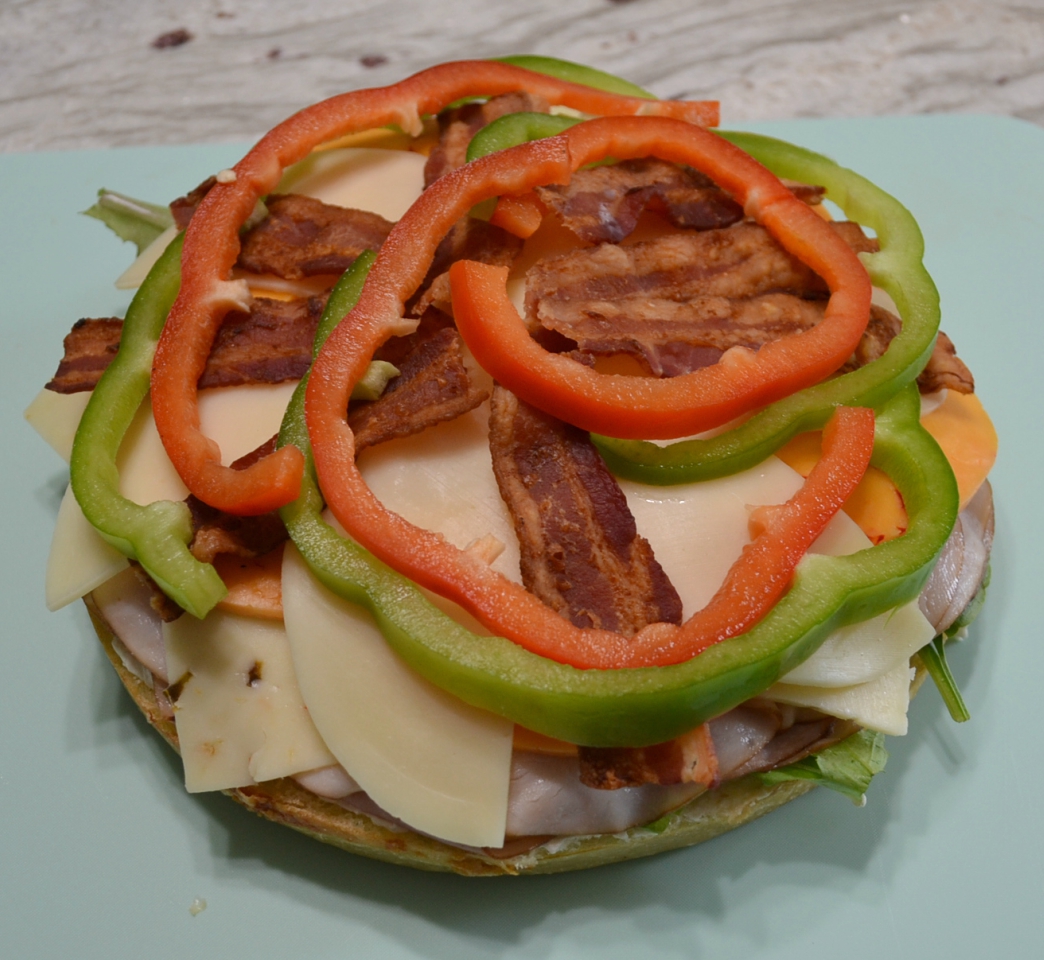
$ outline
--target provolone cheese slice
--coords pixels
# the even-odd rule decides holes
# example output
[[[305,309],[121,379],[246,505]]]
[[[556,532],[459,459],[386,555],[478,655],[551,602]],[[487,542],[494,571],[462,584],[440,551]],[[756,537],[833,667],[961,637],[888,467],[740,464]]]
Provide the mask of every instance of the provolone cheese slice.
[[[908,726],[907,715],[912,670],[907,662],[864,684],[838,688],[815,687],[778,683],[769,688],[763,696],[788,704],[813,708],[835,717],[850,719],[869,729],[892,735],[906,735]]]
[[[500,846],[504,841],[511,760],[513,723],[465,704],[419,677],[394,655],[368,612],[335,596],[317,581],[291,544],[284,554],[283,579],[284,616],[298,681],[305,703],[326,744],[345,769],[378,805],[414,828],[452,842],[476,846]]]
[[[333,148],[314,153],[287,170],[275,192],[304,194],[329,204],[373,212],[391,221],[398,221],[420,195],[424,187],[425,156],[410,151],[364,147]]]
[[[178,693],[175,705],[175,719],[184,766],[186,787],[191,792],[232,788],[294,774],[335,762],[312,723],[298,688],[283,624],[246,618],[215,611],[202,621],[186,615],[163,627],[168,674]]]
[[[85,517],[69,486],[66,491],[60,506],[53,533],[47,566],[45,585],[45,598],[48,609],[54,611],[82,597],[128,567],[127,558],[101,538]]]

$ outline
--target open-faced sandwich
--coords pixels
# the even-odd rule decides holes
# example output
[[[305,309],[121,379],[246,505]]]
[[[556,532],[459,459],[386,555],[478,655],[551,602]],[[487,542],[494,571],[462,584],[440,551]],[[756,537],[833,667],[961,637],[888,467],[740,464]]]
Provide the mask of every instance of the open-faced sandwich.
[[[822,783],[859,801],[885,759],[884,734],[904,735],[911,691],[930,674],[959,720],[965,710],[945,663],[944,644],[973,619],[988,582],[995,434],[953,345],[939,330],[938,294],[923,267],[921,232],[902,205],[863,178],[808,150],[757,135],[715,132],[717,104],[658,100],[619,79],[558,60],[515,58],[440,65],[386,88],[348,93],[308,108],[271,131],[241,160],[164,209],[104,193],[93,212],[143,249],[122,285],[140,287],[124,319],[80,319],[68,336],[59,370],[26,415],[72,464],[47,573],[51,608],[84,597],[109,658],[147,719],[182,754],[188,790],[222,790],[260,814],[365,856],[470,875],[579,869],[698,842],[748,821]]]

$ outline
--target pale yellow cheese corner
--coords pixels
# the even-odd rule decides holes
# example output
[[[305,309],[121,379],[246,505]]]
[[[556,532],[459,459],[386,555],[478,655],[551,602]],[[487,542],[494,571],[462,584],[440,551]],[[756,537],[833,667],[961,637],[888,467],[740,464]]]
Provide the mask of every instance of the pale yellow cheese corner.
[[[92,393],[86,391],[70,394],[62,394],[43,388],[26,409],[24,413],[25,419],[48,444],[68,463],[71,457],[73,441],[80,420]]]
[[[55,611],[82,597],[126,568],[129,562],[126,557],[103,539],[85,517],[69,486],[66,491],[60,506],[53,533],[47,565],[45,585],[45,599],[48,610]]]
[[[866,683],[852,686],[833,688],[806,686],[778,683],[769,688],[763,696],[783,703],[814,708],[832,716],[852,720],[866,728],[890,735],[906,735],[908,727],[907,715],[912,671],[908,663],[902,663],[890,671]]]
[[[314,578],[297,551],[289,544],[284,554],[283,579],[284,617],[301,692],[320,734],[338,761],[378,805],[414,828],[452,842],[476,846],[501,846],[505,834],[513,733],[513,723],[467,705],[416,675],[391,651],[369,613],[333,595]]]

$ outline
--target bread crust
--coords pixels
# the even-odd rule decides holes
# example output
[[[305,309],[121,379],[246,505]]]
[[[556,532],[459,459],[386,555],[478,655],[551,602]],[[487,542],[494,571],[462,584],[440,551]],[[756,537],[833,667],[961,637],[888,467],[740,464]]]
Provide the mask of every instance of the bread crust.
[[[663,829],[634,828],[619,834],[558,838],[525,853],[504,858],[452,845],[407,829],[381,823],[307,791],[289,777],[224,791],[229,797],[260,816],[355,854],[418,869],[472,876],[546,874],[578,870],[646,856],[706,841],[766,814],[814,788],[813,782],[795,780],[767,786],[754,775],[727,783],[692,800],[658,823]],[[91,596],[83,598],[102,647],[128,693],[150,723],[176,752],[179,746],[174,721],[163,716],[152,688],[126,668],[113,646],[114,635]]]

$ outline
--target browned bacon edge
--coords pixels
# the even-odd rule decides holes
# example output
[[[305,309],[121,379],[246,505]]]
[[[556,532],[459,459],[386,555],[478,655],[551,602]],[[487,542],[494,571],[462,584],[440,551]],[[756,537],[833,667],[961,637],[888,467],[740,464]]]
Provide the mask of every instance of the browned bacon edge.
[[[312,346],[318,322],[325,304],[324,296],[288,301],[254,298],[250,313],[232,312],[225,317],[198,387],[203,388],[262,383],[277,383],[301,378],[310,366]],[[60,394],[92,390],[117,352],[123,323],[115,318],[79,320],[65,339],[65,353],[54,377],[45,387]]]
[[[643,537],[639,536],[625,497],[585,433],[529,407],[504,388],[495,387],[491,404],[490,441],[494,472],[502,496],[512,516],[520,546],[522,579],[526,588],[577,626],[602,628],[632,635],[648,624],[661,621],[681,623],[681,600]]]
[[[608,242],[617,243],[632,233],[646,208],[660,213],[676,226],[700,231],[731,226],[745,218],[742,207],[707,176],[691,168],[654,158],[644,158],[577,170],[568,185],[549,185],[536,188],[538,198],[559,217],[562,224],[582,240],[591,243]],[[825,192],[823,187],[789,183],[791,191],[806,203],[819,204]]]
[[[394,224],[375,213],[329,205],[303,195],[269,195],[266,201],[268,216],[244,235],[237,265],[254,273],[272,274],[291,281],[319,275],[342,274],[363,251],[379,249]]]
[[[393,379],[379,399],[353,408],[347,421],[355,434],[356,454],[366,448],[394,439],[416,434],[435,424],[452,420],[478,406],[488,397],[488,392],[475,386],[463,362],[462,341],[454,328],[444,327],[429,337],[420,341],[399,365],[399,376]]]

